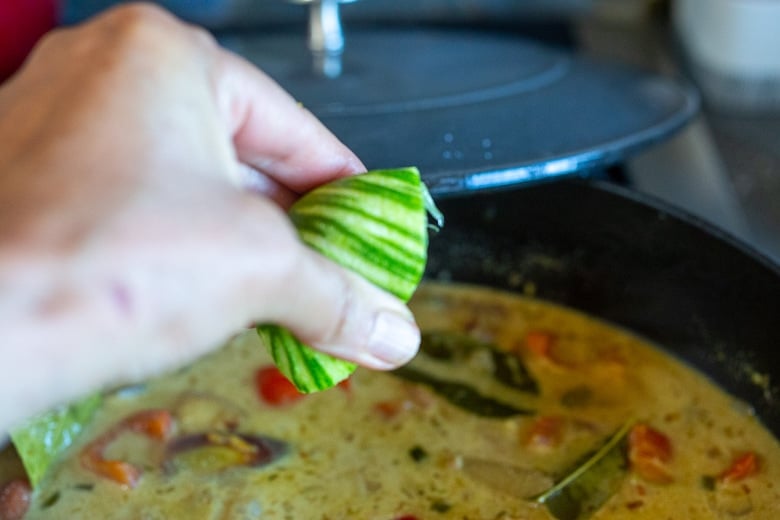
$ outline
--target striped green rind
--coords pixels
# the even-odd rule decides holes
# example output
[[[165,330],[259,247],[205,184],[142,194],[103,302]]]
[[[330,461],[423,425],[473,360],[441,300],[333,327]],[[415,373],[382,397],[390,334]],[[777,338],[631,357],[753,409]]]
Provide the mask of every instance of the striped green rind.
[[[303,242],[332,260],[358,273],[376,285],[405,300],[411,297],[418,284],[426,263],[427,241],[427,218],[420,190],[420,182],[393,176],[388,172],[376,172],[359,177],[343,179],[315,191],[301,199],[291,210],[290,214]]]
[[[323,389],[330,388],[348,377],[356,368],[355,364],[338,359],[310,348],[299,341],[285,328],[274,325],[264,325],[258,328],[258,332],[269,350],[279,370],[302,391],[309,392],[308,388]]]
[[[412,296],[422,277],[427,259],[429,212],[440,226],[442,218],[420,177],[419,170],[411,168],[377,170],[360,175],[340,179],[310,191],[291,207],[289,215],[304,243],[339,264],[359,274],[375,285],[406,301]],[[300,391],[307,393],[329,388],[351,375],[355,365],[319,352],[301,343],[288,331],[278,326],[261,325],[258,330],[279,369]]]

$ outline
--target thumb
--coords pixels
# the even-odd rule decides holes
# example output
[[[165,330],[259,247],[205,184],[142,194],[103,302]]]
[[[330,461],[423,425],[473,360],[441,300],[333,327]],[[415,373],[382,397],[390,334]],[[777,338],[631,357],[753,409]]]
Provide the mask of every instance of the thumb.
[[[301,244],[293,275],[288,278],[288,283],[279,284],[281,292],[274,301],[284,303],[276,306],[275,322],[286,327],[300,340],[318,350],[373,369],[385,370],[394,368],[408,361],[416,354],[420,341],[420,332],[409,310],[399,299],[375,286],[360,276],[340,266],[313,250]]]

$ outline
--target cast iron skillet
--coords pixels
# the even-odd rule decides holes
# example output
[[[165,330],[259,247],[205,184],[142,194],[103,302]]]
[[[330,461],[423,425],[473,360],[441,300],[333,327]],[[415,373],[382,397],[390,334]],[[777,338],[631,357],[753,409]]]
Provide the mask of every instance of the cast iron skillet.
[[[563,181],[498,192],[477,194],[437,201],[447,218],[444,230],[432,237],[427,277],[535,292],[538,297],[567,305],[624,327],[660,345],[703,372],[732,394],[749,403],[775,436],[780,437],[780,318],[780,267],[735,240],[689,216],[623,188],[605,182]]]

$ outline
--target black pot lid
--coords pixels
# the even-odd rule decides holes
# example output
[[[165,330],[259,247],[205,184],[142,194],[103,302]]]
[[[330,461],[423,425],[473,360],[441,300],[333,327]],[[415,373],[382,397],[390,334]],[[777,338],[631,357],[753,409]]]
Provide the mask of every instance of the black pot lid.
[[[612,63],[598,61],[502,33],[437,29],[377,29],[348,31],[341,76],[331,79],[314,75],[305,38],[300,33],[223,35],[220,42],[261,67],[318,117],[372,169],[416,165],[434,195],[494,188],[578,174],[618,162],[631,154],[666,137],[686,123],[698,109],[698,97],[690,87],[672,79]]]

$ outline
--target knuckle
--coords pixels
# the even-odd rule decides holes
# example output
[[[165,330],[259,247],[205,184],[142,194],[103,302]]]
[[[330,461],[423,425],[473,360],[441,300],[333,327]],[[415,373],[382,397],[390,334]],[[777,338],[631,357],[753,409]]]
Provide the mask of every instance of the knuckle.
[[[73,39],[73,33],[77,29],[69,28],[63,28],[61,27],[50,30],[39,39],[31,53],[37,56],[57,54],[60,49],[71,47]]]
[[[103,19],[99,19],[95,22],[112,38],[121,45],[135,46],[141,44],[157,46],[160,40],[168,40],[179,31],[182,25],[175,17],[162,8],[150,3],[134,3],[116,7],[108,11]]]
[[[217,42],[213,35],[205,29],[199,26],[191,25],[187,25],[186,27],[189,33],[191,39],[198,47],[206,49],[212,49],[217,47]]]
[[[134,3],[115,7],[108,16],[119,34],[134,39],[147,39],[151,37],[167,38],[178,37],[200,47],[210,48],[216,46],[216,40],[208,31],[201,27],[183,22],[164,9],[152,3]]]
[[[84,40],[86,48],[84,54],[90,54],[95,59],[102,59],[105,63],[104,70],[115,70],[108,67],[112,65],[118,70],[123,70],[128,67],[143,69],[142,73],[154,75],[163,70],[168,70],[172,63],[187,64],[195,67],[216,45],[214,38],[205,30],[185,23],[161,7],[150,3],[134,3],[114,7],[86,24],[83,29],[88,35]]]
[[[154,23],[170,23],[174,17],[162,8],[152,3],[144,2],[135,3],[120,5],[108,11],[106,15],[112,22],[129,27]]]

